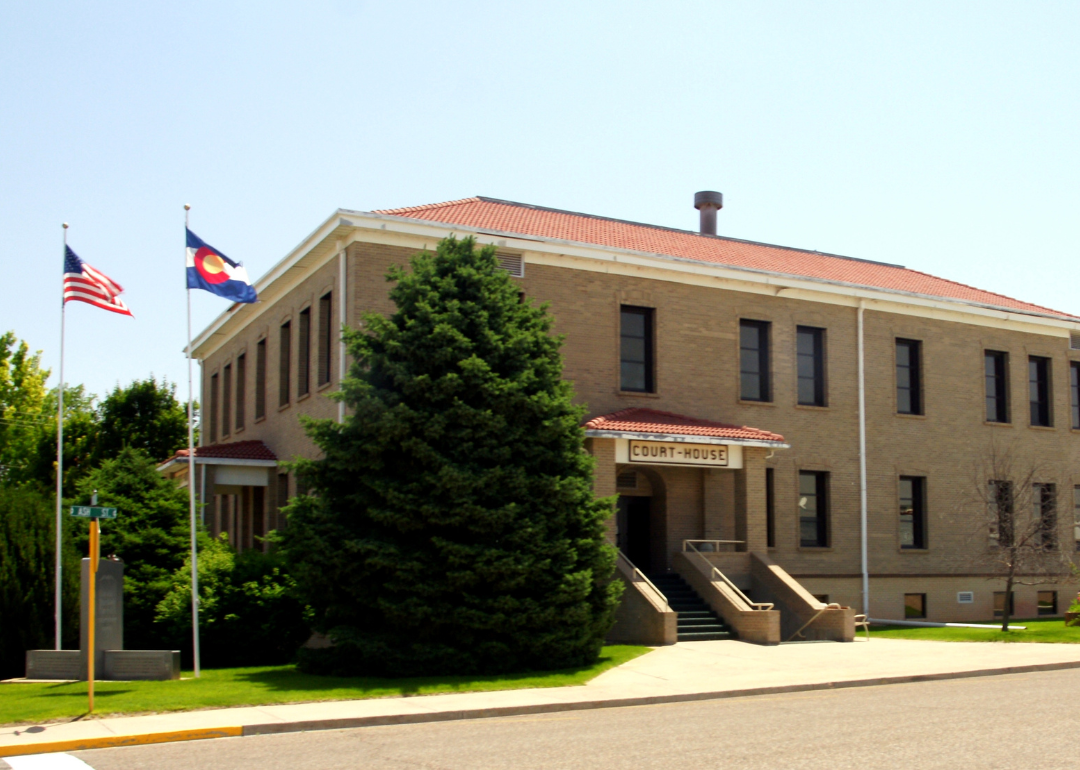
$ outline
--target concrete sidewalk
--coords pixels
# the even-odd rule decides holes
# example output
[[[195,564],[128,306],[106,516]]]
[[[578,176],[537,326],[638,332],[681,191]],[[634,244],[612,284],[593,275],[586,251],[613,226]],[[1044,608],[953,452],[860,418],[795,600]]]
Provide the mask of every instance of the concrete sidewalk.
[[[682,643],[657,649],[605,673],[583,686],[233,708],[132,717],[114,717],[31,727],[0,728],[0,756],[297,731],[439,721],[698,700],[854,686],[864,686],[1080,667],[1080,645],[1015,643],[962,643],[877,639],[846,644],[826,642],[765,647],[734,641]]]

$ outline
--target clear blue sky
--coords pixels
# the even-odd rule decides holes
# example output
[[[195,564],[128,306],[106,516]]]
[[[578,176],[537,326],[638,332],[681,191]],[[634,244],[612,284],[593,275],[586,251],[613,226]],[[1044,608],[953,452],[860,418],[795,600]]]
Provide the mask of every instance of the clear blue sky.
[[[544,3],[472,2],[139,3],[116,0],[109,3],[8,2],[0,5],[0,277],[0,330],[12,329],[55,366],[58,356],[62,221],[71,222],[70,243],[83,258],[123,284],[135,321],[76,303],[69,304],[67,374],[97,394],[151,372],[185,384],[182,204],[193,204],[191,229],[260,276],[338,207],[368,210],[482,195],[689,229],[696,227],[693,192],[712,188],[726,194],[718,230],[725,235],[892,262],[1079,314],[1076,223],[1080,207],[1079,4],[1072,2],[858,2]],[[227,306],[223,300],[195,292],[196,331]]]

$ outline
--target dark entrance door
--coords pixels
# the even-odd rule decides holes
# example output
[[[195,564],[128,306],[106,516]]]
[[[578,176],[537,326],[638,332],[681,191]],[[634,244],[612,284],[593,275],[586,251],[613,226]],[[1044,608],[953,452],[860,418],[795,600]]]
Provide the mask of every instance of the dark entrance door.
[[[650,521],[651,515],[651,498],[642,496],[620,496],[618,502],[619,547],[630,561],[643,572],[648,574],[651,567]]]

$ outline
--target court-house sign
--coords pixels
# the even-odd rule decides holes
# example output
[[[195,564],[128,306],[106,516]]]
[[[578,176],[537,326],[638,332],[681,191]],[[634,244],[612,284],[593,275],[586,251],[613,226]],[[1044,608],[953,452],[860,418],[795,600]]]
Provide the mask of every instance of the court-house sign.
[[[742,469],[742,446],[713,443],[699,443],[621,439],[616,441],[616,463],[624,464],[674,465]]]

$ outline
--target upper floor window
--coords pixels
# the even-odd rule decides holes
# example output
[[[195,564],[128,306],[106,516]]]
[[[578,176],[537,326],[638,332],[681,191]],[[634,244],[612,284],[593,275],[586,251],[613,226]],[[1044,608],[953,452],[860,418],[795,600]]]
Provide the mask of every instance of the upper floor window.
[[[1008,356],[1007,352],[986,350],[984,356],[986,411],[986,418],[987,422],[1006,423],[1010,422],[1008,404]]]
[[[279,332],[279,405],[284,406],[290,402],[291,341],[291,323],[287,322],[281,325]]]
[[[800,546],[805,547],[829,547],[827,472],[799,471],[799,500]]]
[[[210,377],[209,412],[209,440],[211,444],[216,443],[218,434],[218,424],[217,420],[218,408],[219,375],[216,373]]]
[[[742,400],[767,402],[772,400],[769,364],[769,334],[771,323],[762,321],[740,320],[740,396]]]
[[[332,293],[328,292],[319,299],[319,327],[317,377],[318,386],[325,385],[331,381],[331,365],[334,329],[332,314]]]
[[[902,549],[926,549],[926,529],[925,478],[919,477],[901,476],[899,480],[900,534],[900,543]]]
[[[1052,425],[1050,378],[1050,359],[1045,357],[1029,356],[1029,379],[1030,423],[1034,426],[1043,426],[1048,427]]]
[[[222,393],[222,401],[221,432],[222,436],[226,437],[230,434],[232,389],[232,364],[224,366],[223,372]]]
[[[300,312],[299,319],[297,361],[297,393],[298,397],[306,395],[310,392],[310,353],[311,331],[311,310],[309,306]]]
[[[797,351],[798,405],[826,406],[824,329],[799,326],[797,330]]]
[[[236,430],[244,429],[245,419],[246,393],[246,354],[240,354],[236,360],[236,391],[235,414],[235,426]]]
[[[1080,429],[1080,362],[1074,361],[1070,363],[1070,384],[1072,429]]]
[[[919,415],[923,414],[922,400],[921,365],[921,343],[915,340],[903,339],[896,339],[896,367],[897,411],[902,414],[908,414]]]
[[[267,350],[266,338],[258,341],[256,348],[255,398],[255,420],[265,418],[266,407]]]
[[[620,324],[620,389],[624,391],[643,392],[655,392],[654,379],[654,310],[649,308],[622,306]]]

